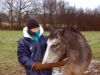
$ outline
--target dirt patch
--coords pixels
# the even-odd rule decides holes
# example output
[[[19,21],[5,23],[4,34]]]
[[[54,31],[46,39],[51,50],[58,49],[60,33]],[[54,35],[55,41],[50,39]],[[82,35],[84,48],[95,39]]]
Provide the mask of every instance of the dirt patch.
[[[0,71],[0,75],[25,75],[25,71],[23,67],[20,65],[16,65],[16,67],[12,67],[4,68],[0,67],[1,68]],[[88,69],[85,73],[85,75],[100,75],[100,61],[96,60],[92,60],[90,65],[89,65]],[[58,73],[52,75],[63,75],[60,73],[56,74]]]
[[[84,75],[100,75],[100,61],[96,60],[92,60],[87,70]],[[53,75],[62,75],[60,68],[55,68],[54,73],[53,71]]]
[[[92,60],[90,66],[89,64],[88,70],[87,70],[85,75],[100,75],[100,61],[96,60]]]

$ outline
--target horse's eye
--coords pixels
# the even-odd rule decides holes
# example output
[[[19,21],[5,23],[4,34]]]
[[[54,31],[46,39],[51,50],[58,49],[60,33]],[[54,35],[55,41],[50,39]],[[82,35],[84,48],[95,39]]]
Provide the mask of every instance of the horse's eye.
[[[56,48],[60,45],[58,44],[54,44],[56,45],[52,45],[51,47]]]

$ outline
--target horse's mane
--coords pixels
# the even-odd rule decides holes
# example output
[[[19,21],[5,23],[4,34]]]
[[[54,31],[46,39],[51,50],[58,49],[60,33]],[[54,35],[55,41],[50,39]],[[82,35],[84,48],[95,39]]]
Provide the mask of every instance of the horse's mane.
[[[49,38],[51,38],[51,39],[55,37],[56,37],[57,32],[58,33],[61,33],[62,36],[67,34],[78,34],[82,36],[83,36],[77,28],[70,26],[66,27],[65,27],[58,29],[56,29],[50,33]],[[74,36],[76,35],[72,35]]]
[[[67,40],[70,45],[71,43],[70,47],[71,45],[71,49],[73,47],[77,47],[79,48],[80,44],[79,45],[78,41],[81,36],[81,39],[84,39],[86,42],[86,40],[79,30],[73,27],[65,27],[67,28],[63,28],[63,29],[65,33],[63,33],[63,37],[65,38],[65,42]],[[75,45],[76,45],[77,46],[75,46]]]
[[[82,35],[78,29],[79,28],[76,28],[72,26],[70,26],[62,28],[67,31],[69,31],[73,33],[74,31],[74,33],[78,33],[78,34]]]

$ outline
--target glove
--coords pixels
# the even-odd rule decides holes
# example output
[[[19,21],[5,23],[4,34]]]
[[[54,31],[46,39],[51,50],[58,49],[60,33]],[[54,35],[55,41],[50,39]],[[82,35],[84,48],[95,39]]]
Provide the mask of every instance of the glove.
[[[38,69],[39,67],[40,65],[41,67],[41,62],[36,62],[38,63],[33,63],[32,65],[32,69]]]
[[[65,59],[64,61],[60,61],[55,63],[51,63],[43,64],[40,62],[35,63],[32,65],[32,69],[35,70],[40,70],[47,69],[51,69],[55,67],[58,67],[66,65],[65,64],[66,61],[67,63],[67,58],[65,62]]]

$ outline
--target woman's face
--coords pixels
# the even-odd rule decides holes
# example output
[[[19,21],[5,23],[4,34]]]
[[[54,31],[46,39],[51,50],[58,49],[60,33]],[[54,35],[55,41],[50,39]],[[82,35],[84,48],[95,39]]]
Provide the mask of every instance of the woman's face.
[[[30,29],[32,30],[30,31],[35,33],[38,32],[39,28],[38,26],[37,28]]]

